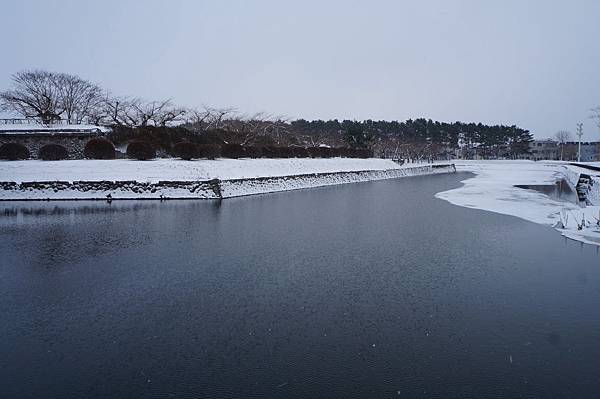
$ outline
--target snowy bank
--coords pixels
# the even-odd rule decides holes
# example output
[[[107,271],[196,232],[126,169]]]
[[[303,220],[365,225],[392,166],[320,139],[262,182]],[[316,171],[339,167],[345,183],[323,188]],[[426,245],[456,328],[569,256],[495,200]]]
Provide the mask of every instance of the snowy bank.
[[[456,205],[514,216],[533,222],[558,228],[563,235],[577,240],[600,245],[600,225],[596,225],[596,218],[600,218],[600,203],[594,201],[594,190],[600,189],[600,177],[589,193],[592,206],[582,207],[577,204],[554,199],[538,191],[515,187],[519,185],[551,185],[564,178],[574,188],[581,173],[590,173],[590,171],[559,162],[507,161],[455,161],[457,171],[472,172],[475,176],[463,181],[464,185],[456,189],[440,192],[435,196]],[[588,222],[585,228],[579,230],[577,226],[582,224],[583,218]]]
[[[108,194],[114,199],[157,198],[221,198],[356,182],[454,171],[453,167],[422,165],[400,166],[391,160],[334,158],[330,159],[228,159],[193,161],[166,159],[147,161],[120,160],[24,161],[0,162],[0,200],[89,199],[105,199]]]
[[[578,184],[579,180],[582,175],[589,179],[589,184],[586,185],[586,197],[589,202],[595,205],[600,205],[600,171],[595,170],[591,170],[587,168],[579,167],[573,164],[570,164],[565,167],[565,176],[569,183],[575,186]],[[598,165],[591,165],[594,166],[598,169]]]
[[[59,133],[103,132],[104,133],[110,131],[110,128],[97,125],[79,124],[53,124],[49,125],[39,124],[17,124],[7,123],[5,124],[0,124],[0,134],[15,134],[46,133],[50,134]]]
[[[443,173],[451,173],[455,172],[454,166],[450,164],[442,165],[414,165],[406,167],[398,167],[393,169],[379,170],[369,170],[345,172],[324,173],[249,179],[225,180],[221,182],[221,187],[223,198],[272,192],[287,191],[291,190],[360,182],[399,178],[404,177],[436,174]]]
[[[394,169],[401,166],[391,160],[377,159],[356,159],[344,158],[312,159],[294,158],[292,159],[224,159],[187,161],[176,159],[158,159],[147,161],[140,161],[127,159],[109,160],[80,160],[46,161],[33,160],[19,161],[0,161],[0,181],[28,182],[37,181],[113,181],[122,180],[155,183],[159,181],[185,181],[208,180],[217,178],[222,180],[307,174],[371,170],[381,170]]]

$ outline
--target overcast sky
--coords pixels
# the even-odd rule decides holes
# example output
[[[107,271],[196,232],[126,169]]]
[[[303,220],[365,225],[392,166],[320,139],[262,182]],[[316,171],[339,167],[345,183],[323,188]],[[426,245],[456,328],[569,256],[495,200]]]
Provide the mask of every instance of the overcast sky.
[[[577,122],[583,122],[586,140],[600,140],[600,132],[591,119],[589,109],[600,104],[600,1],[507,0],[319,1],[296,0],[248,1],[149,1],[101,0],[96,1],[4,0],[0,3],[2,48],[0,67],[0,90],[10,87],[10,75],[18,70],[39,68],[77,74],[97,83],[119,95],[132,95],[148,99],[171,98],[180,105],[233,106],[246,113],[262,111],[294,118],[385,119],[431,118],[435,120],[515,124],[532,131],[537,138],[549,137],[562,128],[574,131]]]

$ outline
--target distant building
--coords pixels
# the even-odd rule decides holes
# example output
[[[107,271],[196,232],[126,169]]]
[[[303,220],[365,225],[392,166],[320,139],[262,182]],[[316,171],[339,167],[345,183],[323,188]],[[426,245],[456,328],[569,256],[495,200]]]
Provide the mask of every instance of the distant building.
[[[560,148],[558,142],[553,140],[536,140],[532,141],[529,145],[529,155],[525,158],[532,160],[556,160],[560,159]]]
[[[600,142],[581,142],[581,162],[593,162],[600,161]],[[578,143],[576,142],[569,142],[564,145],[565,146],[563,159],[570,161],[577,161]]]

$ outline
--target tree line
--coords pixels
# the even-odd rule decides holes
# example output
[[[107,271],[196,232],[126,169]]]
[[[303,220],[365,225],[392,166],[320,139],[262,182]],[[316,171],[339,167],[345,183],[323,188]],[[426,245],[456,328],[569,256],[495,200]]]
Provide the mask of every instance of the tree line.
[[[373,147],[377,153],[387,157],[396,155],[408,159],[438,158],[442,157],[461,156],[502,157],[515,158],[526,153],[533,138],[529,131],[515,126],[496,125],[492,126],[482,124],[457,122],[449,123],[420,118],[403,122],[366,120],[361,122],[348,120],[308,121],[302,119],[290,122],[291,127],[297,134],[309,136],[313,142],[325,142],[334,139],[336,135],[341,138],[357,147]]]
[[[403,121],[306,120],[302,119],[292,120],[263,113],[245,116],[233,108],[214,108],[206,106],[195,108],[177,106],[169,99],[147,101],[139,98],[113,95],[96,84],[71,74],[34,70],[19,72],[13,75],[11,89],[0,92],[0,106],[2,110],[16,113],[26,118],[34,118],[46,124],[59,120],[77,124],[110,125],[135,138],[139,128],[155,127],[183,129],[193,135],[211,137],[213,142],[217,141],[248,146],[261,146],[343,147],[373,150],[377,156],[417,159],[447,158],[458,156],[469,158],[477,156],[492,158],[496,157],[517,158],[528,152],[529,144],[533,139],[529,131],[516,126],[490,125],[460,122],[446,123],[423,118]]]

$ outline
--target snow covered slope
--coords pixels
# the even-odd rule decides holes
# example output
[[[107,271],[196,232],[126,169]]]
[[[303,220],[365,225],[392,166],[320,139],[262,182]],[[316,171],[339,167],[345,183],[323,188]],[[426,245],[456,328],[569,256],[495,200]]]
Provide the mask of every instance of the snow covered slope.
[[[193,161],[162,159],[150,161],[117,160],[27,161],[0,162],[0,200],[91,199],[105,199],[110,195],[111,199],[166,198],[222,198],[375,180],[440,173],[454,172],[454,166],[422,164],[401,166],[391,160],[334,158],[330,159],[248,159],[236,160],[228,159]]]
[[[401,167],[391,160],[377,159],[354,159],[346,158],[312,159],[295,158],[293,159],[225,159],[186,161],[174,159],[159,159],[147,161],[139,161],[126,159],[116,160],[75,160],[53,161],[30,160],[22,161],[0,161],[0,181],[28,182],[33,181],[51,181],[55,180],[66,181],[134,180],[140,182],[157,182],[163,180],[185,181],[202,180],[217,178],[222,180],[260,177],[283,176],[316,173],[395,169]]]

